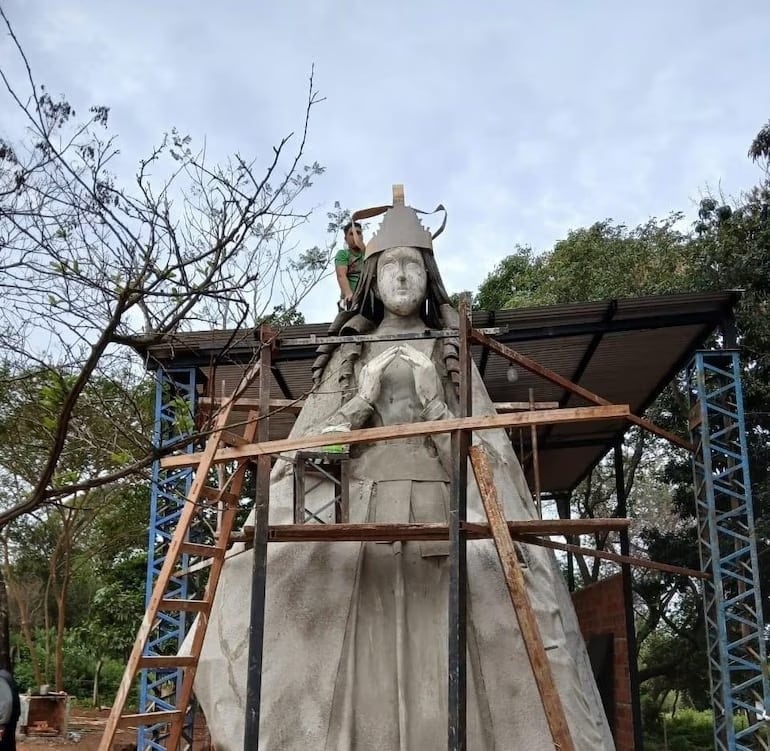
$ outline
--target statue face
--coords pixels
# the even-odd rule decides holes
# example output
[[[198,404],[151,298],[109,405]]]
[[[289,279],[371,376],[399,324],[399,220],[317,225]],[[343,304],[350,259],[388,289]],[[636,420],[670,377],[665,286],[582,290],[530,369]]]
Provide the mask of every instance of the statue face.
[[[396,315],[405,316],[411,315],[418,311],[425,299],[427,286],[427,275],[421,250],[409,247],[396,247],[384,251],[380,256],[377,267],[377,290],[385,308]]]

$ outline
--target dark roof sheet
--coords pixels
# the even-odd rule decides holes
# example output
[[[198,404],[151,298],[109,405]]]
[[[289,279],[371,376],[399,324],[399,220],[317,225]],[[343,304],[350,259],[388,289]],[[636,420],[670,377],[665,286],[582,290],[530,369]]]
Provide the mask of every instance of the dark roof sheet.
[[[478,327],[494,326],[508,329],[495,338],[613,403],[627,404],[640,415],[731,311],[739,296],[735,291],[670,295],[473,313],[473,324]],[[145,357],[148,368],[196,365],[206,374],[214,394],[227,393],[235,387],[246,363],[257,350],[253,330],[205,331],[179,333],[149,348],[137,340],[135,348]],[[610,448],[628,425],[617,422],[567,424],[538,430],[542,490],[548,492],[572,489]],[[475,345],[472,352],[493,401],[527,401],[531,387],[536,401],[558,401],[564,406],[584,406],[588,403],[541,378],[517,367],[517,380],[512,384],[507,377],[509,363],[497,354],[485,354]],[[271,396],[301,398],[311,387],[310,367],[316,347],[284,347],[279,353],[271,385]],[[326,334],[328,323],[286,327],[281,333],[282,340]],[[288,435],[294,417],[286,414],[272,417],[270,433],[274,439]],[[246,395],[257,398],[258,388],[253,386]],[[524,441],[530,443],[528,429]],[[511,437],[518,446],[519,436]]]

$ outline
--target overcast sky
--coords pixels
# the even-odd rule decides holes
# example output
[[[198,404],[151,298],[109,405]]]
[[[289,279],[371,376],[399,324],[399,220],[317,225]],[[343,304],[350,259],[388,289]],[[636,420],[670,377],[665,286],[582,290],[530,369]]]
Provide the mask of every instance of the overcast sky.
[[[395,0],[387,4],[322,0],[271,2],[147,2],[10,0],[4,3],[39,80],[83,111],[92,104],[110,105],[112,129],[119,134],[124,159],[133,163],[172,126],[208,142],[211,153],[265,154],[284,134],[301,126],[309,72],[314,63],[317,89],[326,100],[314,110],[307,154],[327,168],[308,196],[318,215],[301,239],[308,244],[324,243],[325,214],[335,200],[352,209],[388,202],[392,182],[404,182],[408,203],[426,209],[445,202],[450,222],[435,251],[449,290],[474,289],[517,242],[545,251],[572,229],[609,217],[630,224],[677,209],[691,213],[707,185],[734,194],[756,182],[757,172],[745,155],[752,138],[770,116],[770,2],[747,0],[728,4],[702,0],[476,2]],[[328,278],[302,308],[308,320],[328,320],[333,314],[336,284]],[[0,37],[0,56],[9,56],[8,38]]]

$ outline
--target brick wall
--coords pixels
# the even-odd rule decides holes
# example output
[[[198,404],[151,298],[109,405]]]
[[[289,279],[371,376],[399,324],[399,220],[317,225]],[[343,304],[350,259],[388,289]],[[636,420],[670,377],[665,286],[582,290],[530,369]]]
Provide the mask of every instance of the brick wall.
[[[603,675],[599,677],[600,690],[610,703],[607,711],[618,751],[634,751],[634,741],[628,654],[622,579],[620,574],[591,585],[573,594],[573,601],[582,632],[593,661],[601,662],[603,654],[608,659]]]

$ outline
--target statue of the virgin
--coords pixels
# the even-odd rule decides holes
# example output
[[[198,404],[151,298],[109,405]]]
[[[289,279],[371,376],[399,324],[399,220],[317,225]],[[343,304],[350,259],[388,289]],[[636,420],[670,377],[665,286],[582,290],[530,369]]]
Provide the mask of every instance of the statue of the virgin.
[[[446,748],[448,667],[448,542],[387,542],[271,543],[268,552],[265,630],[259,747],[272,750],[379,751],[429,751]],[[399,339],[323,346],[314,366],[314,385],[292,431],[292,436],[443,419],[457,414],[458,342],[447,338]],[[554,749],[542,706],[492,541],[468,541],[467,658],[467,737],[471,751]],[[432,235],[423,228],[415,210],[395,200],[366,249],[363,275],[350,310],[337,317],[331,333],[399,335],[457,327],[457,312],[452,308],[435,262]],[[350,447],[350,522],[448,522],[451,459],[448,434]],[[551,551],[529,545],[521,550],[527,586],[576,749],[583,751],[606,751],[614,747],[567,588]],[[251,555],[235,555],[224,565],[194,686],[218,750],[242,749],[245,707]],[[479,435],[493,466],[495,482],[508,519],[535,519],[534,507],[521,468],[503,429]],[[293,464],[284,458],[273,469],[270,491],[270,524],[293,523]],[[476,370],[472,374],[473,414],[496,413]],[[468,520],[486,522],[473,474],[469,471]],[[322,486],[309,494],[307,505],[323,505],[331,490]]]

